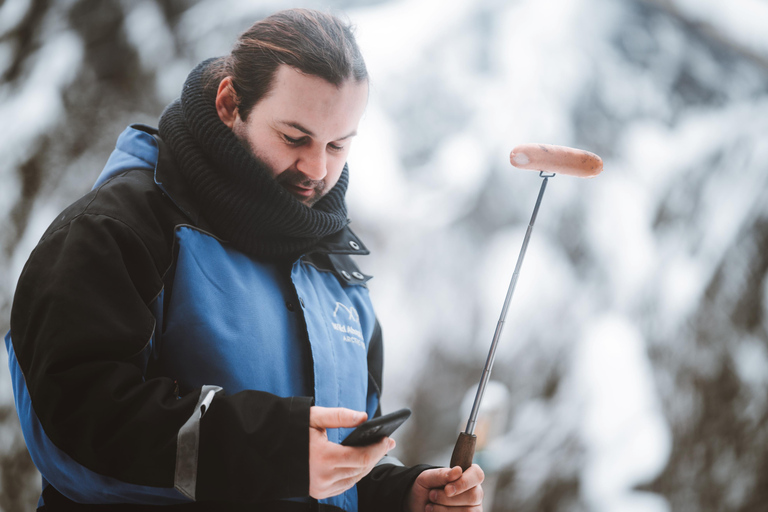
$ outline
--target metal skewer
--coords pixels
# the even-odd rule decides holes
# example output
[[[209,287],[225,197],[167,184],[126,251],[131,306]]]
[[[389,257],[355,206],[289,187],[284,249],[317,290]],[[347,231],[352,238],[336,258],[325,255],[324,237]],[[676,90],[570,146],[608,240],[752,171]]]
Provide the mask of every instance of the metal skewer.
[[[471,411],[465,432],[460,433],[451,458],[450,467],[460,466],[464,471],[471,466],[475,448],[476,438],[474,434],[479,408],[487,384],[490,377],[497,347],[515,288],[541,202],[549,179],[555,176],[555,174],[541,171],[538,175],[543,178],[540,189],[510,283],[496,328],[491,345]]]

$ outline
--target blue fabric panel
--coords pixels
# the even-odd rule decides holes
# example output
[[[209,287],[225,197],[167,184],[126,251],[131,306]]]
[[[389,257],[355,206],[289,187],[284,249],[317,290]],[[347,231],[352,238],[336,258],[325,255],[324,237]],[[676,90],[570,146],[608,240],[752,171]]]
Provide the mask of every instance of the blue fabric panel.
[[[155,140],[150,134],[129,126],[121,134],[116,143],[116,147],[111,154],[104,168],[94,184],[93,189],[97,188],[114,176],[131,169],[144,169],[151,170],[155,168],[158,156],[158,148]]]
[[[351,302],[355,305],[360,318],[360,322],[366,345],[366,357],[368,347],[373,335],[376,323],[376,316],[370,298],[368,288],[361,285],[349,285],[344,287],[345,292]],[[378,408],[380,398],[374,389],[369,389],[366,383],[366,402],[365,410],[371,419]],[[365,379],[369,382],[367,371],[367,360],[365,367],[366,374]]]
[[[173,488],[159,488],[129,484],[116,479],[98,474],[79,464],[52,443],[45,433],[32,406],[25,380],[16,358],[9,332],[4,339],[9,357],[9,366],[13,384],[16,407],[26,444],[32,459],[45,481],[55,485],[57,490],[71,500],[85,504],[103,504],[118,503],[166,505],[184,503],[190,501]]]
[[[161,335],[156,334],[161,373],[178,381],[181,392],[208,384],[221,386],[228,395],[247,389],[263,390],[280,396],[314,396],[316,405],[375,411],[376,400],[368,401],[367,347],[376,323],[365,286],[342,286],[334,275],[298,261],[292,267],[290,276],[281,275],[277,266],[249,257],[208,235],[191,227],[183,226],[177,229],[178,254],[172,290],[167,297],[167,314]],[[341,495],[324,501],[352,512],[357,510],[357,492],[354,488]],[[338,443],[351,429],[328,431],[330,439]],[[313,364],[315,382],[306,382],[305,364]],[[286,305],[287,301],[293,303],[293,312]]]
[[[315,404],[326,407],[345,407],[361,411],[367,410],[367,393],[368,378],[367,367],[367,351],[375,323],[373,311],[368,298],[367,289],[361,286],[343,286],[332,273],[320,271],[300,260],[294,264],[291,277],[301,302],[309,335],[314,363],[315,387]],[[353,512],[357,512],[357,488],[354,487],[343,494],[319,501]],[[354,429],[348,428],[327,430],[329,439],[338,443]]]
[[[304,361],[308,361],[309,353],[297,303],[291,313],[285,303],[295,300],[287,278],[281,279],[275,266],[257,261],[219,242],[214,238],[189,227],[180,227],[176,231],[179,247],[172,292],[169,297],[165,326],[159,348],[163,374],[178,381],[182,393],[206,384],[220,386],[230,395],[246,389],[262,390],[281,396],[312,396],[312,387],[304,378]]]
[[[315,404],[326,407],[346,407],[361,411],[367,411],[367,350],[375,323],[366,288],[361,286],[343,286],[332,273],[317,270],[314,266],[306,264],[300,260],[294,264],[291,277],[301,301],[312,350],[315,373]],[[329,432],[329,439],[339,443],[352,429]]]

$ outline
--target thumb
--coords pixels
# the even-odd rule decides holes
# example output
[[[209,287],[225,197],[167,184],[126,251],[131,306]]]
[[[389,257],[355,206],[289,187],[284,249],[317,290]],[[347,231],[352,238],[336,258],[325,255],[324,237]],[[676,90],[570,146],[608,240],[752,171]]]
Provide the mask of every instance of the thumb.
[[[428,489],[435,488],[441,488],[449,483],[459,479],[462,475],[462,471],[460,467],[457,466],[453,468],[442,468],[423,471],[417,478],[416,483]]]
[[[366,413],[344,408],[330,408],[315,406],[310,407],[310,417],[309,419],[310,427],[319,428],[355,427],[364,422],[368,418]]]

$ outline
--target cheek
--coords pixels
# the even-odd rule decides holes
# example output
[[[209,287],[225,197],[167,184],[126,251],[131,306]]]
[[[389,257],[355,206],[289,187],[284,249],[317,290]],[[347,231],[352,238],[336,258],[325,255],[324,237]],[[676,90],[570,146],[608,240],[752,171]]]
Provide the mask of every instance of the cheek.
[[[260,152],[262,153],[261,158],[268,164],[272,171],[274,177],[289,169],[294,167],[295,158],[290,151],[282,148],[265,148]]]
[[[337,182],[340,177],[346,162],[346,155],[344,155],[333,159],[333,160],[328,162],[327,169],[327,173],[326,182],[329,189]]]
[[[275,177],[293,166],[296,158],[291,149],[278,141],[274,141],[268,138],[269,134],[263,134],[250,132],[248,140],[251,151],[254,155],[268,166],[274,178]]]

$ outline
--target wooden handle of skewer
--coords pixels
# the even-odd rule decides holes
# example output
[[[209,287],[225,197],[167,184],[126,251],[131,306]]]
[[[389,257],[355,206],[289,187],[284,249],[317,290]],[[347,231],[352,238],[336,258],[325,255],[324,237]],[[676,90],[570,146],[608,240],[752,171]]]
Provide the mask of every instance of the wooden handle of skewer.
[[[450,467],[460,466],[465,472],[472,464],[477,437],[473,434],[468,434],[462,431],[459,436],[453,451],[450,463]]]

